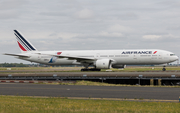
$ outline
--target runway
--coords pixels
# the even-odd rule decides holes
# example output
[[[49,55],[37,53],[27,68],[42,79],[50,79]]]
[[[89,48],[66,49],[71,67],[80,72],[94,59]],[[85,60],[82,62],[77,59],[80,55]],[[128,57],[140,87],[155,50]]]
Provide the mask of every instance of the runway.
[[[77,97],[96,98],[112,98],[131,99],[148,99],[167,100],[178,100],[180,95],[180,89],[178,88],[158,87],[135,87],[115,86],[87,86],[67,85],[56,85],[36,84],[29,84],[11,83],[0,83],[0,95],[10,95],[29,96],[40,96],[59,97]]]

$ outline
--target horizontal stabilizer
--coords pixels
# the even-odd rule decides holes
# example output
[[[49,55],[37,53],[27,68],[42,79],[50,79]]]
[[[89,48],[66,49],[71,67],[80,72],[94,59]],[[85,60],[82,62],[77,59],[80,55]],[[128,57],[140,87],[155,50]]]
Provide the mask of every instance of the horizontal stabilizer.
[[[4,55],[15,56],[24,57],[28,57],[30,56],[19,54],[14,54],[4,53]]]

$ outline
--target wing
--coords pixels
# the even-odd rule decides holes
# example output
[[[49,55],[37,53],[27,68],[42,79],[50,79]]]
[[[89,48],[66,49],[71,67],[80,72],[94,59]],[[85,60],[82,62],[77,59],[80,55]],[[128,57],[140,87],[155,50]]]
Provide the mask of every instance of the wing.
[[[92,58],[79,56],[71,56],[61,55],[47,54],[42,54],[41,52],[41,55],[45,55],[54,56],[60,58],[68,58],[70,60],[77,60],[78,62],[85,61],[96,61],[97,59],[96,58]],[[38,52],[38,54],[39,54],[39,53]]]
[[[59,58],[68,58],[70,60],[77,60],[77,62],[91,62],[96,61],[99,59],[86,57],[76,56],[71,56],[57,55],[53,55],[51,56],[55,56]],[[112,62],[116,61],[113,59],[108,59],[111,60]]]
[[[14,56],[23,57],[29,57],[31,56],[19,54],[14,54],[4,53],[4,55]]]
[[[85,57],[75,56],[68,56],[56,55],[56,57],[63,58],[68,58],[70,60],[77,60],[78,62],[85,61],[96,61],[98,59]]]

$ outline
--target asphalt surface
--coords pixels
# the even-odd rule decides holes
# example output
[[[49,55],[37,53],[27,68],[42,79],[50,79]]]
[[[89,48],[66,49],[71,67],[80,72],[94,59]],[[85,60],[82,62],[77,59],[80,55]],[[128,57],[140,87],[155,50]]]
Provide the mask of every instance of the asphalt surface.
[[[117,98],[126,99],[149,99],[168,100],[178,100],[180,95],[180,88],[157,87],[138,87],[110,86],[85,86],[65,85],[54,85],[38,84],[34,84],[8,83],[0,83],[0,95],[10,95],[29,96],[40,96],[59,97],[77,97],[96,98]]]

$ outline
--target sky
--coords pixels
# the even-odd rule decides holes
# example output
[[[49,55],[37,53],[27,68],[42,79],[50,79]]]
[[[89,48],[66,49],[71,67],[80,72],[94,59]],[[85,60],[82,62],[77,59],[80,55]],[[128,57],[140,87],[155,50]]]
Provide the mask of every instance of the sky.
[[[31,63],[29,62],[17,59],[11,56],[1,55],[4,53],[20,53],[20,52],[13,30],[18,29],[39,51],[54,50],[109,50],[116,49],[114,50],[123,49],[161,49],[170,51],[180,56],[180,50],[179,52],[180,44],[180,0],[52,0],[48,1],[40,0],[0,0],[0,63]]]

